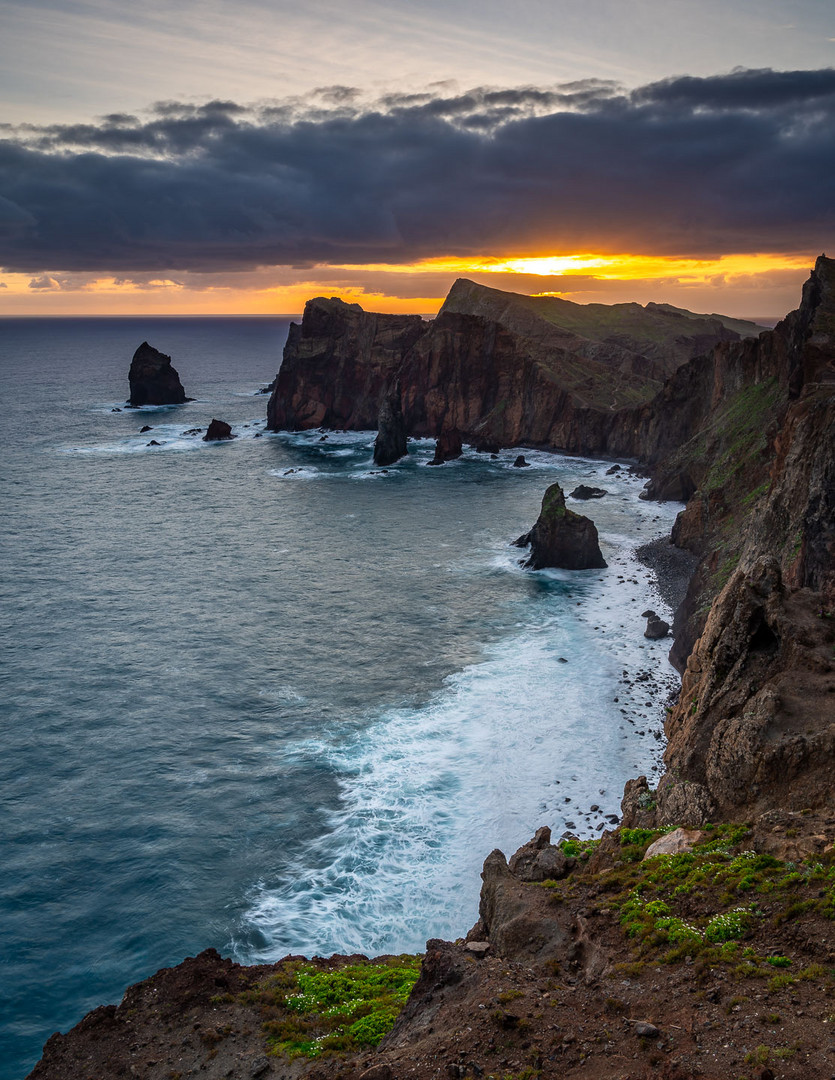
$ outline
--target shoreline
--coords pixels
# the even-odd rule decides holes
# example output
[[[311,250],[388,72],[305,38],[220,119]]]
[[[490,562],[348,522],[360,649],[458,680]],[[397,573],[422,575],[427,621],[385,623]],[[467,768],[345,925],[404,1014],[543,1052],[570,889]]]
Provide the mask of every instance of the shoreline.
[[[670,537],[666,535],[635,548],[636,559],[654,573],[657,589],[665,603],[669,604],[674,616],[684,600],[690,580],[699,562],[698,557],[687,551],[674,545]]]

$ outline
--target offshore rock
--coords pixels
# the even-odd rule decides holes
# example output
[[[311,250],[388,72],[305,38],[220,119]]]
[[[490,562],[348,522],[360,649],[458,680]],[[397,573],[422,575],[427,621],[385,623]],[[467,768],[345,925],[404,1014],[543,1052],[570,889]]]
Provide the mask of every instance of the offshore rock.
[[[428,463],[433,466],[437,466],[461,457],[463,450],[461,434],[458,430],[446,430],[437,438],[433,460]]]
[[[236,437],[232,432],[231,426],[222,420],[212,419],[206,433],[203,437],[203,441],[218,441],[229,440]]]
[[[662,639],[668,635],[670,628],[669,624],[657,616],[653,614],[647,617],[647,624],[644,633],[644,637],[650,640],[658,640]]]
[[[135,352],[130,366],[129,375],[130,393],[129,402],[131,406],[180,404],[192,399],[187,398],[178,374],[171,364],[171,357],[160,352],[144,341]]]
[[[516,541],[517,546],[530,546],[531,552],[525,566],[531,569],[553,567],[576,570],[598,568],[603,568],[607,566],[599,547],[597,530],[591,520],[566,508],[564,494],[559,484],[553,484],[545,492],[539,517],[533,528]]]
[[[570,493],[569,497],[580,500],[585,500],[601,498],[609,493],[604,489],[580,484]]]
[[[530,463],[527,461],[523,455],[518,455],[513,463],[513,467],[518,468],[523,468],[530,467]]]
[[[401,406],[401,394],[399,380],[395,380],[391,388],[384,394],[380,407],[378,418],[378,433],[375,441],[373,456],[375,464],[385,466],[395,463],[407,454],[407,434]],[[321,441],[328,437],[323,436]]]

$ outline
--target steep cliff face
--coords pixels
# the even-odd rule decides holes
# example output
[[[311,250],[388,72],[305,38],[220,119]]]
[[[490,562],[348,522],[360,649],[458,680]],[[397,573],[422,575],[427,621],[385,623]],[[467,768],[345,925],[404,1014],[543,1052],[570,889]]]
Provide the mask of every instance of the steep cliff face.
[[[428,324],[418,316],[384,315],[364,312],[359,305],[320,297],[307,302],[301,325],[291,324],[283,361],[268,403],[267,419],[270,430],[302,430],[321,426],[361,430],[376,428],[382,397],[408,350],[426,330]]]
[[[829,803],[835,752],[835,565],[835,262],[821,257],[804,289],[801,307],[755,344],[716,350],[712,375],[712,405],[689,440],[658,466],[654,485],[663,488],[673,475],[685,476],[695,490],[674,531],[674,538],[703,557],[679,619],[679,656],[686,655],[682,644],[695,637],[684,673],[680,698],[667,723],[666,774],[658,786],[658,821],[696,823],[710,817],[739,817],[779,807],[798,810],[819,808]]]
[[[401,378],[404,416],[411,434],[437,436],[445,429],[458,429],[467,441],[486,446],[532,445],[581,452],[605,452],[614,414],[649,402],[662,386],[664,377],[684,362],[721,341],[739,340],[739,334],[720,320],[636,305],[579,305],[553,298],[532,298],[493,290],[462,279],[455,283],[437,319],[428,324],[416,317],[376,315],[337,300],[316,299],[307,304],[301,326],[293,325],[267,412],[271,430],[323,426],[358,428],[375,426],[381,396],[397,374]],[[632,454],[634,422],[624,422],[620,441]]]

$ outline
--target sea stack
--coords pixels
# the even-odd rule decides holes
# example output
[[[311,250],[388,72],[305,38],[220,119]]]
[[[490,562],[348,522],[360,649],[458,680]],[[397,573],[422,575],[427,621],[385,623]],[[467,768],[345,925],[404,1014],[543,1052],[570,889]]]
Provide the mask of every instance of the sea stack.
[[[224,421],[213,418],[208,428],[206,433],[203,437],[203,441],[220,441],[232,439],[236,437],[232,432],[231,426]]]
[[[461,457],[463,452],[461,432],[452,429],[442,431],[436,442],[433,460],[428,465],[437,466]]]
[[[605,568],[607,565],[600,550],[596,527],[590,519],[566,508],[564,494],[559,484],[553,484],[547,489],[543,498],[540,514],[534,527],[515,542],[519,547],[531,547],[530,555],[525,564],[528,569],[539,569],[551,567],[575,570]]]
[[[160,352],[144,341],[134,353],[129,372],[130,396],[128,402],[129,406],[182,404],[189,400],[186,396],[177,371],[173,368],[170,357]]]
[[[378,432],[374,447],[374,463],[380,466],[386,466],[394,463],[407,454],[407,441],[406,428],[401,406],[401,393],[399,380],[395,380],[394,384],[387,390],[382,399],[378,415]]]

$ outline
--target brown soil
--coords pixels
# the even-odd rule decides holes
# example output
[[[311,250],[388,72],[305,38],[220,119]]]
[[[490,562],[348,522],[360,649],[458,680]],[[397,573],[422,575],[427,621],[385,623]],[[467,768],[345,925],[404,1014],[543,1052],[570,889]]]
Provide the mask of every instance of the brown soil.
[[[68,1034],[52,1036],[30,1080],[106,1080],[132,1076],[153,1080],[272,1078],[276,1080],[422,1080],[469,1077],[521,1080],[564,1078],[575,1080],[682,1080],[693,1077],[723,1080],[814,1079],[835,1077],[835,923],[822,909],[825,890],[814,881],[754,897],[761,915],[730,963],[697,954],[670,960],[668,943],[629,940],[622,926],[617,907],[643,865],[623,860],[618,833],[609,835],[589,863],[579,862],[562,882],[542,885],[521,882],[502,871],[500,899],[489,938],[504,943],[505,955],[496,955],[493,942],[483,956],[471,950],[475,941],[488,935],[481,921],[471,933],[472,942],[429,942],[420,979],[395,1028],[378,1049],[348,1056],[285,1059],[271,1054],[261,1024],[277,1012],[242,992],[257,988],[287,963],[244,968],[210,950],[131,987],[120,1005],[96,1009]],[[551,933],[536,957],[513,958],[513,926]],[[716,912],[716,896],[697,893],[687,897],[681,915],[693,921]],[[739,960],[744,947],[761,957],[759,973],[751,974]],[[791,958],[790,968],[769,967],[761,958],[779,955]],[[329,968],[358,958],[336,957],[315,962]],[[787,973],[797,979],[792,985],[773,986],[774,977]],[[753,833],[736,850],[752,844]]]

